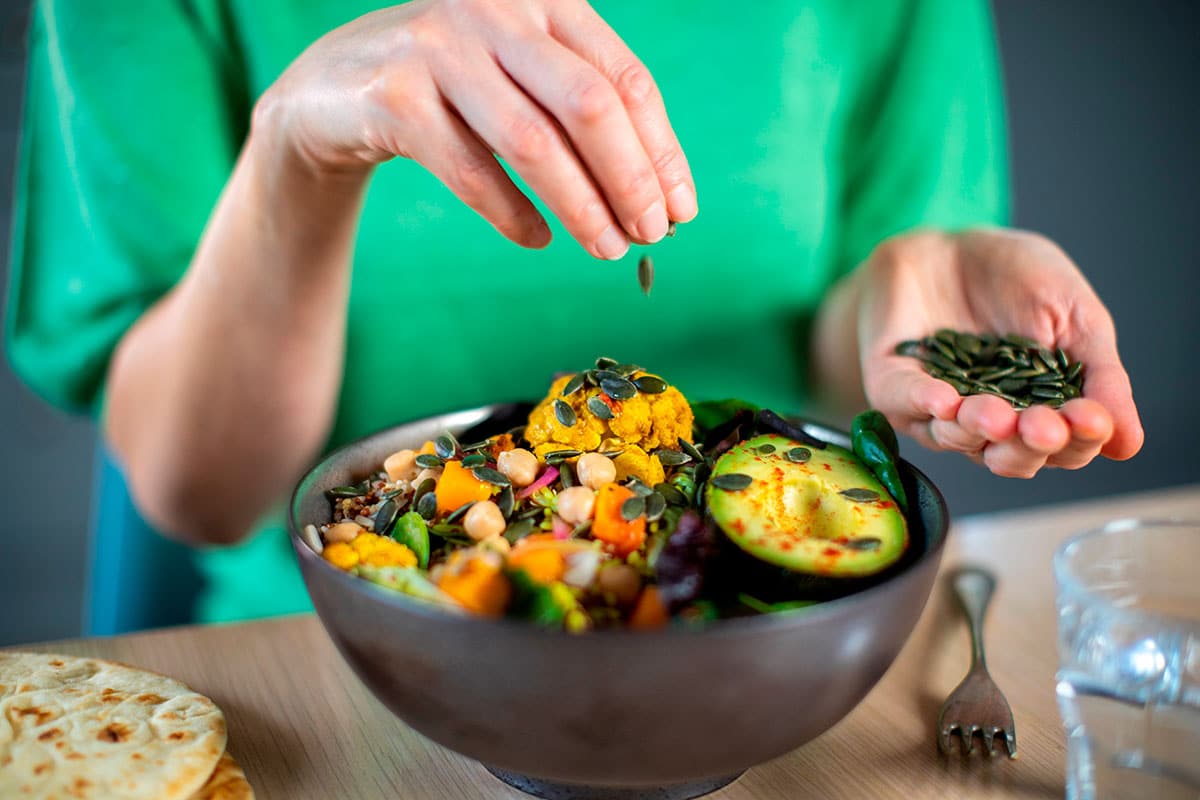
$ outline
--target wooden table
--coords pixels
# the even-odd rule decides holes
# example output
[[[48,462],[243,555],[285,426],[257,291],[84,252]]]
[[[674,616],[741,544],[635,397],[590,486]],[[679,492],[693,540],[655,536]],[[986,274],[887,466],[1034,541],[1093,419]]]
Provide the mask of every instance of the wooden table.
[[[970,659],[966,625],[943,582],[939,584],[914,633],[891,670],[856,710],[824,736],[793,753],[751,770],[732,785],[710,796],[714,800],[747,800],[751,798],[975,798],[1062,797],[1065,748],[1054,699],[1055,619],[1051,556],[1057,544],[1070,533],[1120,516],[1200,516],[1200,485],[1158,492],[963,519],[954,525],[942,570],[966,562],[985,564],[999,575],[986,630],[990,667],[1015,714],[1020,759],[942,758],[935,749],[935,723],[942,701],[964,675]],[[236,625],[183,628],[97,640],[58,642],[23,648],[112,658],[172,675],[213,698],[227,714],[230,749],[244,767],[260,798],[371,800],[375,798],[528,798],[491,777],[479,765],[429,742],[397,720],[364,689],[336,653],[315,616],[307,615]]]

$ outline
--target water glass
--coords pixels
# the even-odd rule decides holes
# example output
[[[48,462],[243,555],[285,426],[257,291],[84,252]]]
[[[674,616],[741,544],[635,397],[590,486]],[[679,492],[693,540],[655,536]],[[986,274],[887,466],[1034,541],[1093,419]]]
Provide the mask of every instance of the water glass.
[[[1056,553],[1054,563],[1057,591],[1059,670],[1057,676],[1057,700],[1068,738],[1067,797],[1072,800],[1200,798],[1200,520],[1120,520],[1071,538]]]

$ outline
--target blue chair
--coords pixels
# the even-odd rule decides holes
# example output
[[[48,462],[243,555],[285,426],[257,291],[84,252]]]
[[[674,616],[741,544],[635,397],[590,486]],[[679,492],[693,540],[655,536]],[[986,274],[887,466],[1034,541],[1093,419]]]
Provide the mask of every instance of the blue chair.
[[[88,585],[85,592],[84,633],[90,636],[114,635],[143,629],[183,624],[194,621],[194,602],[201,586],[201,578],[195,566],[190,548],[165,538],[143,520],[132,503],[124,477],[102,443],[97,448],[91,519]]]

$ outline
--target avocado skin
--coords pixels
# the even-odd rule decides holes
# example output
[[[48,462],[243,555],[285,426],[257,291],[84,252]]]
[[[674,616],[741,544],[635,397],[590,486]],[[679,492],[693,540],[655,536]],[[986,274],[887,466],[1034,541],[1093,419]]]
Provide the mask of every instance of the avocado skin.
[[[733,473],[749,474],[754,482],[741,491],[726,491],[710,483],[707,490],[708,510],[728,539],[753,560],[766,564],[769,570],[746,568],[767,586],[779,586],[789,599],[797,599],[796,592],[825,594],[832,579],[839,593],[874,583],[878,575],[902,559],[909,541],[905,517],[871,472],[848,450],[832,445],[822,450],[810,449],[810,458],[801,464],[790,461],[784,454],[803,443],[770,433],[742,441],[722,455],[714,466],[713,477]],[[857,503],[839,494],[845,489],[867,489],[880,495],[877,502]],[[880,542],[874,549],[857,549],[851,545],[870,538]]]

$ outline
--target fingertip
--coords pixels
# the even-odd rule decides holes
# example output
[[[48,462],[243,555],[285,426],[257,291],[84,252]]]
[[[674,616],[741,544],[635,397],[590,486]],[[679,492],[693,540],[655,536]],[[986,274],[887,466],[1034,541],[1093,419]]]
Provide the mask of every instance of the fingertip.
[[[668,216],[673,221],[684,223],[692,221],[698,215],[698,204],[695,190],[685,183],[681,183],[669,191],[666,198]]]
[[[549,227],[544,218],[539,215],[533,223],[528,229],[525,246],[531,249],[543,249],[549,245],[553,239],[553,235]]]
[[[1042,453],[1054,453],[1063,449],[1070,442],[1070,430],[1066,421],[1059,413],[1047,406],[1035,405],[1022,411],[1018,420],[1018,431],[1023,442],[1032,450]]]
[[[1016,434],[1018,425],[1018,413],[1007,401],[992,395],[974,395],[964,399],[958,413],[958,418],[963,427],[995,443],[1009,439]]]
[[[1085,398],[1078,398],[1069,401],[1061,407],[1061,413],[1070,426],[1073,437],[1087,442],[1098,443],[1107,442],[1113,435],[1114,423],[1111,415],[1105,407],[1096,401]]]
[[[1139,419],[1128,427],[1117,427],[1112,436],[1101,450],[1102,455],[1110,459],[1120,461],[1128,460],[1137,454],[1144,444],[1145,435]]]
[[[938,419],[945,421],[955,421],[963,400],[954,388],[944,381],[934,379],[930,379],[919,387],[918,405],[920,410]]]

